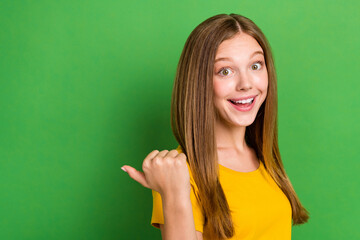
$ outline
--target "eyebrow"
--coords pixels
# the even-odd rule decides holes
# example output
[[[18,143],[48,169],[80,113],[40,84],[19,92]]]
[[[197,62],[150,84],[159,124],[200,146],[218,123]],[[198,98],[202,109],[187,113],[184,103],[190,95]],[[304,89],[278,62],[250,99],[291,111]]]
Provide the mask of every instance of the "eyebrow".
[[[231,60],[231,58],[223,57],[225,58],[219,58],[215,60],[215,63],[219,61],[227,60]],[[256,51],[249,57],[251,58],[257,54],[262,54],[263,55],[265,54],[261,51]]]

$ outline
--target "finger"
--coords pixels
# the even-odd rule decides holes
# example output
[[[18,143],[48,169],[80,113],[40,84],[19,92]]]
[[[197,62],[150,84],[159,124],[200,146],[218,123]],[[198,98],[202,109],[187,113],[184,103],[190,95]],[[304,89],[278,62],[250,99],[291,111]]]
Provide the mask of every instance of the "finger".
[[[164,151],[161,151],[156,155],[162,157],[166,156],[166,154],[170,151],[166,150],[162,150]]]
[[[181,153],[177,155],[176,158],[180,159],[185,160],[187,159],[185,154],[183,153]]]
[[[145,175],[143,172],[138,171],[134,168],[130,166],[125,165],[125,166],[121,167],[124,168],[131,178],[133,179],[145,187],[150,188],[146,180]]]
[[[156,156],[159,152],[158,150],[154,150],[148,154],[145,158],[144,161],[146,161],[150,160]]]
[[[174,158],[179,154],[177,150],[173,150],[169,151],[166,155],[166,157],[173,157]]]

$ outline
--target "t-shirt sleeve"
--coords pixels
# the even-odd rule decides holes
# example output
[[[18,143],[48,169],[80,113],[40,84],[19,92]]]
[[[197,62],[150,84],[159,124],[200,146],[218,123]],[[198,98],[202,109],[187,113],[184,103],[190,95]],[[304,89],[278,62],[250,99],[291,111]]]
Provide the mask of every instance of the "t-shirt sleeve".
[[[190,173],[190,180],[191,186],[190,199],[191,201],[194,220],[195,226],[195,230],[200,232],[204,232],[203,231],[204,218],[198,201],[195,195],[195,191],[197,194],[197,188],[192,177],[191,172],[188,173]],[[153,227],[160,228],[159,224],[164,224],[164,219],[163,212],[161,195],[156,191],[152,190],[153,202],[152,216],[151,220],[151,224]],[[188,167],[189,171],[190,171],[189,164]]]

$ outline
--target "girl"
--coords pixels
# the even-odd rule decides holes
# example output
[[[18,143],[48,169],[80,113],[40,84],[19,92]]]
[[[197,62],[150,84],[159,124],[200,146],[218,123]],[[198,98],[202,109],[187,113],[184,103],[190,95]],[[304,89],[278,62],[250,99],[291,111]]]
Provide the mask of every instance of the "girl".
[[[278,146],[277,111],[277,83],[274,63],[269,43],[260,29],[248,18],[235,14],[220,14],[207,19],[193,30],[186,42],[178,65],[172,97],[171,112],[173,132],[180,146],[175,150],[152,151],[144,160],[142,167],[144,174],[127,165],[122,168],[132,178],[144,186],[151,189],[153,194],[153,211],[151,224],[161,229],[163,239],[278,239],[291,240],[291,226],[307,222],[309,214],[300,202],[284,169]]]

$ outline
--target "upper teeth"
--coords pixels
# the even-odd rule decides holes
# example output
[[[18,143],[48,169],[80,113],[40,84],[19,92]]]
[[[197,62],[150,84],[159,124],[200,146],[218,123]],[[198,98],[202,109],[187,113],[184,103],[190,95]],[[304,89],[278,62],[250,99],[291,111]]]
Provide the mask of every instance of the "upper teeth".
[[[254,98],[250,98],[245,100],[234,101],[237,103],[248,103],[252,101],[253,101]]]

